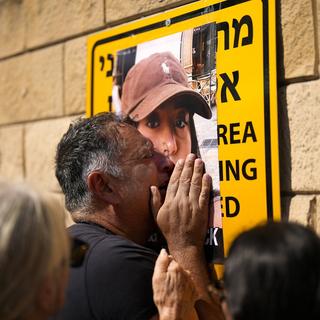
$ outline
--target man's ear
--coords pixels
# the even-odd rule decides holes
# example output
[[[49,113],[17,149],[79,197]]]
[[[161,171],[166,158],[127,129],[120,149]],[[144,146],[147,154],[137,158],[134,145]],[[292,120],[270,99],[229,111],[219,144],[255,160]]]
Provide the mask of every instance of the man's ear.
[[[115,186],[114,181],[110,176],[101,172],[95,171],[97,172],[92,172],[88,175],[87,180],[88,187],[91,193],[95,194],[99,199],[110,204],[115,205],[113,204],[118,204],[120,200],[119,199],[117,189]]]

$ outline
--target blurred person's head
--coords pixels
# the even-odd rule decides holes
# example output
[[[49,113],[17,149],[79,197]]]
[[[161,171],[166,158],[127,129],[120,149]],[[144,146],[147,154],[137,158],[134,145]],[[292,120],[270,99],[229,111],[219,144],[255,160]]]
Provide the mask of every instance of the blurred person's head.
[[[65,228],[65,216],[64,209],[51,199],[40,194],[23,185],[9,185],[5,183],[0,183],[0,314],[0,319],[45,319],[59,310],[64,302],[65,288],[68,276],[70,243]]]
[[[179,158],[184,158],[191,152],[199,155],[198,143],[193,118],[194,112],[207,119],[211,119],[211,111],[205,99],[198,93],[189,87],[187,75],[180,63],[170,52],[164,52],[162,53],[156,53],[142,60],[132,67],[128,73],[124,82],[121,101],[123,113],[127,115],[135,124],[140,132],[152,141],[156,150],[168,157],[175,163]]]
[[[239,235],[232,244],[225,264],[224,283],[228,319],[239,320],[257,319],[262,320],[299,319],[320,319],[320,241],[317,235],[311,230],[301,225],[290,223],[267,223],[266,225],[258,226]]]

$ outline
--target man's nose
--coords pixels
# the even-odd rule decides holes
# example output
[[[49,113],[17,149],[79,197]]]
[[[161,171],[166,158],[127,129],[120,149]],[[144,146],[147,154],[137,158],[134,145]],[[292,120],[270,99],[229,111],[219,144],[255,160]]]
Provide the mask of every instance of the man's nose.
[[[157,168],[159,172],[165,172],[171,174],[174,168],[174,164],[168,157],[161,153],[157,152],[155,152],[154,155],[154,160],[156,164]]]

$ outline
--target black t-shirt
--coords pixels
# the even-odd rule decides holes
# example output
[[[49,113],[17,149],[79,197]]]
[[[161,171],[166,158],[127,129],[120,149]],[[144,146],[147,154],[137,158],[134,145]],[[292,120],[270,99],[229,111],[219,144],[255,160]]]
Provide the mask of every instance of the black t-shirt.
[[[149,319],[158,313],[153,301],[152,284],[152,276],[157,255],[151,250],[122,237],[114,234],[98,225],[80,223],[71,226],[69,229],[71,235],[80,239],[88,243],[90,247],[86,255],[85,260],[82,266],[78,268],[71,268],[69,284],[67,290],[65,306],[55,319],[71,320],[106,319]]]

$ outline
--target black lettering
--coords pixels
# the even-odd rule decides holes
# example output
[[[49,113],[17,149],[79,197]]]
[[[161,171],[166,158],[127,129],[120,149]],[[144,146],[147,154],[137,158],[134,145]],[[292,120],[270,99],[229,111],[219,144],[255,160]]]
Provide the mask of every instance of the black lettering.
[[[234,100],[239,101],[237,100],[241,100],[241,99],[236,89],[239,79],[239,71],[234,71],[232,72],[233,76],[233,83],[230,79],[227,73],[224,73],[220,74],[220,76],[224,82],[221,89],[221,102],[227,102],[227,90],[228,88]]]
[[[106,72],[106,77],[111,77],[113,73],[114,63],[114,58],[112,54],[108,54],[107,57],[108,60],[111,61],[111,65],[110,69]]]
[[[227,130],[227,126],[223,125],[224,124],[219,124],[218,126],[217,124],[218,133],[217,131],[218,139],[218,145],[220,145],[220,138],[222,139],[224,144],[228,144],[228,141],[226,136]]]
[[[235,35],[233,48],[237,48],[239,44],[239,40],[241,29],[243,25],[247,25],[248,30],[248,34],[247,36],[242,38],[242,42],[241,45],[243,46],[247,45],[252,44],[253,40],[253,26],[251,17],[248,15],[246,15],[241,18],[241,19],[239,23],[236,19],[233,19],[232,27],[235,29]]]
[[[239,139],[235,139],[235,136],[240,134],[240,132],[241,131],[237,130],[234,129],[240,127],[240,123],[231,123],[230,126],[230,144],[236,144],[241,142],[241,140]]]
[[[252,167],[248,169],[249,170],[251,174],[248,174],[247,168],[247,166],[251,163],[256,163],[256,160],[254,159],[247,159],[243,164],[242,169],[242,173],[244,177],[248,180],[253,180],[257,179],[257,169],[256,167]]]
[[[227,125],[221,124],[218,125],[217,133],[218,137],[218,145],[223,144],[234,144],[245,143],[249,140],[247,139],[252,139],[253,142],[257,142],[257,140],[254,127],[252,121],[245,122],[245,126],[243,130],[243,135],[242,132],[241,127],[240,129],[241,123],[231,123]]]
[[[240,204],[237,198],[236,198],[232,196],[226,196],[225,198],[225,202],[226,212],[225,210],[226,217],[231,218],[235,217],[239,214],[240,210]],[[223,198],[222,196],[221,199]]]
[[[101,71],[102,71],[104,67],[105,59],[103,56],[100,56],[99,60],[101,65],[100,70]]]
[[[108,54],[107,57],[107,61],[108,59],[111,63],[110,69],[106,72],[106,77],[111,77],[113,74],[114,62],[114,58],[112,54]],[[100,70],[101,71],[103,71],[105,66],[105,58],[102,56],[100,56],[99,59],[100,65],[101,63]]]
[[[248,123],[247,121],[245,128],[242,143],[246,143],[246,142],[248,138],[252,138],[253,142],[257,142],[257,140],[255,132],[253,125],[251,121],[249,121]]]
[[[233,179],[237,181],[240,180],[241,174],[245,179],[250,180],[256,180],[257,178],[257,168],[251,165],[256,163],[256,159],[248,159],[241,163],[239,159],[235,160],[220,160],[219,163],[219,177],[220,181],[229,181]]]
[[[224,181],[223,168],[223,162],[221,159],[219,162],[219,179],[220,181]]]
[[[230,181],[230,172],[231,172],[235,180],[239,180],[240,178],[239,161],[240,160],[236,160],[236,168],[235,168],[230,160],[226,160],[225,162],[226,180],[229,181]]]
[[[217,24],[217,33],[222,30],[223,32],[224,30],[224,49],[227,50],[229,49],[229,26],[228,22],[222,22]],[[218,39],[217,41],[217,50],[218,48]]]

